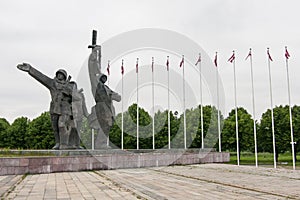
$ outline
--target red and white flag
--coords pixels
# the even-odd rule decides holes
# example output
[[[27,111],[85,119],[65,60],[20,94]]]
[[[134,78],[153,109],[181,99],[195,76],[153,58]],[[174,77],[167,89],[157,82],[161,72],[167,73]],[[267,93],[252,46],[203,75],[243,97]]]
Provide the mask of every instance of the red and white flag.
[[[180,66],[181,68],[184,64],[184,57],[183,55],[181,62],[180,61]]]
[[[195,64],[197,66],[201,61],[201,55],[200,53],[197,61]]]
[[[136,73],[138,73],[138,61],[139,59],[137,57],[136,66]]]
[[[167,56],[167,60],[166,64],[167,68],[167,71],[169,71],[169,56]]]
[[[267,50],[267,54],[270,61],[274,61],[273,60],[269,52],[269,47]]]
[[[109,77],[110,74],[110,61],[108,60],[107,73]]]
[[[154,57],[152,57],[152,65],[151,63],[152,73],[154,70]]]
[[[246,58],[244,59],[247,60],[249,58],[247,57],[252,57],[251,47],[249,51],[249,52]]]
[[[214,63],[217,68],[217,51],[215,56]]]
[[[122,59],[121,72],[122,76],[124,74],[124,70],[123,61]]]
[[[290,55],[287,49],[287,47],[285,47],[285,55],[286,59],[289,59]]]
[[[232,63],[235,59],[235,53],[234,50],[232,55],[228,60],[228,62]]]

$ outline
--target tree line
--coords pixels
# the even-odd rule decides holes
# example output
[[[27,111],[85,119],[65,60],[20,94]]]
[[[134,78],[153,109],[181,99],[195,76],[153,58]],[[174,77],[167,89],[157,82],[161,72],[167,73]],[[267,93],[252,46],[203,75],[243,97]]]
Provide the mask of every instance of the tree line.
[[[19,117],[11,124],[4,118],[0,118],[0,148],[19,149],[51,149],[54,144],[54,138],[51,127],[50,116],[48,112],[44,112],[38,117],[32,120],[25,117]],[[289,107],[280,105],[274,108],[275,137],[276,141],[276,153],[282,153],[291,151],[291,140],[289,116]],[[254,152],[253,118],[245,109],[239,106],[238,111],[239,143],[240,151]],[[217,109],[213,106],[207,105],[203,107],[203,121],[204,143],[204,148],[219,148],[217,128]],[[186,134],[187,146],[190,148],[201,148],[202,139],[201,135],[200,110],[200,106],[186,110]],[[257,142],[258,152],[273,152],[272,139],[271,110],[269,109],[262,114],[260,122],[256,121],[257,133]],[[233,108],[226,119],[221,114],[221,141],[222,151],[236,151],[235,111]],[[123,113],[124,125],[124,149],[136,149],[137,138],[136,137],[137,132],[136,127],[137,116],[136,113],[137,105],[133,104]],[[153,133],[152,118],[147,111],[139,106],[139,149],[153,149]],[[154,116],[154,135],[155,149],[168,148],[168,110],[156,112]],[[170,134],[171,148],[184,148],[183,121],[183,114],[179,115],[175,112],[170,111]],[[292,108],[295,147],[295,151],[298,152],[300,143],[300,106],[295,105]],[[117,147],[121,148],[121,123],[122,117],[121,113],[116,116],[115,123],[110,132],[110,141]],[[81,132],[82,145],[87,148],[91,148],[91,130],[85,118]]]

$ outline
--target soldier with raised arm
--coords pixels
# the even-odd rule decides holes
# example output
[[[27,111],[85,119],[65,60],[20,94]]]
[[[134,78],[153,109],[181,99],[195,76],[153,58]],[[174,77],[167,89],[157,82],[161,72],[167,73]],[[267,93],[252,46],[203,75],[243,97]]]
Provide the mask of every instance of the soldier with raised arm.
[[[69,145],[69,137],[71,128],[70,128],[72,121],[71,116],[72,118],[72,111],[71,107],[72,99],[72,89],[69,85],[69,80],[67,80],[67,73],[64,69],[59,69],[56,73],[54,78],[51,78],[45,75],[30,65],[30,64],[25,63],[17,65],[17,68],[23,71],[28,72],[28,74],[34,78],[42,84],[49,89],[51,95],[50,112],[52,127],[54,132],[55,142],[56,143],[53,149],[66,149],[70,148]]]
[[[107,76],[103,74],[101,74],[99,80],[99,82],[97,86],[95,94],[95,98],[96,104],[95,109],[98,121],[102,131],[105,136],[108,137],[109,135],[110,130],[113,125],[115,117],[115,110],[112,102],[113,100],[119,102],[121,101],[121,96],[117,93],[110,89],[105,83],[107,80]],[[96,143],[96,148],[102,148],[106,146],[106,145],[102,143],[106,141],[102,138],[98,138],[97,136]]]

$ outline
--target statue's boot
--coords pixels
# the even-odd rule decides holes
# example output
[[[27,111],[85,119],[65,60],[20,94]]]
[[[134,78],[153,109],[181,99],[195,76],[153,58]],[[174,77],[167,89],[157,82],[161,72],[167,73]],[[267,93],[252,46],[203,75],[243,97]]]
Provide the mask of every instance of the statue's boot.
[[[68,146],[69,142],[69,135],[67,129],[64,127],[62,127],[58,130],[60,130],[60,149],[69,149],[69,144]]]
[[[60,144],[58,143],[56,143],[54,147],[51,149],[58,150],[60,148]]]
[[[55,143],[56,143],[54,147],[51,149],[58,150],[60,147],[60,140],[58,131],[54,131]]]

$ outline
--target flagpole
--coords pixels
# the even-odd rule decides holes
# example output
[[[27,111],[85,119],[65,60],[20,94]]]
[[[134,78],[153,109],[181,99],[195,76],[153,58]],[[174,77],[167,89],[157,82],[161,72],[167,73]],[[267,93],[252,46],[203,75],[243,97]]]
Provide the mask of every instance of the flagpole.
[[[272,90],[271,72],[270,67],[270,62],[271,58],[269,52],[269,48],[267,48],[268,60],[269,79],[270,93],[271,110],[271,114],[272,128],[273,147],[274,164],[274,168],[276,168],[276,152],[275,139],[275,135],[274,120],[273,107]]]
[[[153,149],[155,149],[155,123],[154,125],[155,121],[154,119],[155,117],[154,102],[154,57],[152,57],[152,110],[153,114],[152,121],[152,135],[153,139],[152,137],[153,141],[152,141],[153,143]]]
[[[123,109],[124,101],[123,99],[122,101],[122,115],[121,130],[121,148],[123,151],[124,147],[124,116]],[[121,71],[122,77],[122,98],[124,99],[124,95],[123,97],[124,91],[124,85],[123,76],[124,72],[123,59],[122,61]]]
[[[107,73],[108,74],[107,76],[108,86],[110,82],[109,83],[110,79],[110,60],[108,60]],[[109,135],[108,133],[107,140],[107,147],[109,147]]]
[[[186,135],[186,107],[185,102],[186,104],[185,99],[185,81],[184,66],[184,55],[182,55],[182,59],[181,63],[182,61],[183,73],[183,105],[184,113],[183,111],[184,117],[184,149],[187,149],[187,143],[186,145],[187,140]]]
[[[288,93],[289,108],[290,122],[291,141],[292,149],[293,168],[295,171],[295,158],[294,145],[293,132],[292,114],[291,104],[290,89],[290,81],[289,77],[288,62],[289,54],[287,50],[287,47],[285,47],[286,64],[287,76]]]
[[[200,113],[201,117],[200,115],[201,125],[201,148],[204,149],[204,131],[203,127],[204,129],[203,120],[203,104],[202,87],[202,74],[201,57],[201,53],[199,53],[199,57],[197,62],[199,63],[199,73],[200,89]]]
[[[94,134],[94,129],[92,127],[92,139],[91,140],[92,150],[95,150],[94,146],[95,142],[94,143],[94,138],[95,132]]]
[[[137,84],[137,111],[136,109],[137,115],[137,150],[139,150],[139,109],[138,102],[139,98],[138,100],[139,95],[138,91],[139,87],[138,76],[138,60],[139,60],[137,57],[136,67],[136,71],[137,77],[136,75],[137,81],[136,80]]]
[[[258,166],[258,159],[257,146],[257,142],[256,125],[255,106],[255,98],[254,89],[253,72],[252,56],[252,52],[251,47],[248,55],[249,57],[250,55],[250,61],[251,77],[252,93],[252,98],[253,114],[253,121],[254,135],[255,151],[255,164],[257,168]]]
[[[236,134],[237,156],[237,163],[239,167],[240,164],[239,144],[239,140],[238,123],[238,117],[237,100],[236,88],[237,86],[236,76],[235,61],[235,51],[233,51],[232,61],[233,61],[234,80],[234,90],[235,106],[235,114],[236,130]]]
[[[220,119],[219,104],[219,86],[218,73],[217,58],[217,53],[216,51],[215,60],[216,71],[217,87],[217,104],[218,120],[218,129],[219,145],[219,152],[221,152],[221,138],[220,123]]]
[[[168,81],[167,79],[168,84],[167,82],[168,86],[168,148],[171,149],[170,134],[171,136],[170,131],[170,93],[169,78],[169,56],[167,56],[167,73],[168,79],[167,77]]]

